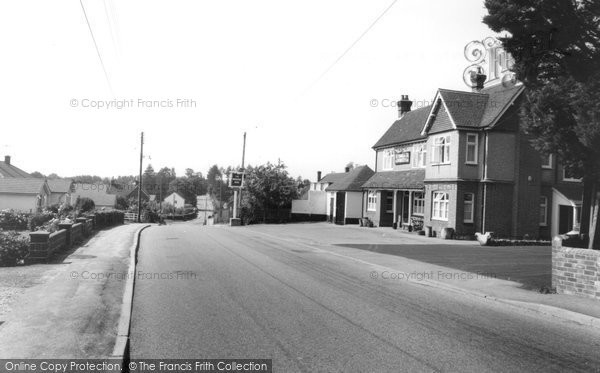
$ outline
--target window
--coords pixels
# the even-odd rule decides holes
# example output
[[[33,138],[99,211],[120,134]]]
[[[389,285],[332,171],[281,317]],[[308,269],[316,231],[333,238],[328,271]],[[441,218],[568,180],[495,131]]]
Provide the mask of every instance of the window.
[[[549,155],[541,155],[541,159],[542,159],[541,163],[541,167],[544,169],[552,169],[552,154],[547,154]]]
[[[542,226],[547,226],[547,217],[548,205],[548,201],[547,197],[541,195],[540,200],[540,210],[539,225]]]
[[[433,192],[433,198],[432,219],[439,220],[448,220],[449,194],[442,192]]]
[[[466,134],[466,164],[477,164],[478,160],[478,134]]]
[[[472,193],[465,193],[464,195],[463,208],[463,222],[468,223],[473,223],[474,221],[474,194]]]
[[[422,192],[415,192],[413,195],[413,209],[412,214],[415,215],[423,216],[424,214],[424,208],[425,204],[424,193]]]
[[[413,151],[414,154],[412,162],[412,167],[415,168],[425,167],[426,165],[426,145],[422,144],[419,144],[414,146]]]
[[[385,149],[383,152],[383,170],[392,170],[393,168],[395,153],[394,149]]]
[[[377,203],[377,192],[375,191],[369,191],[368,193],[367,210],[370,211],[376,211]]]
[[[432,148],[432,163],[445,164],[450,164],[450,136],[439,137],[434,139],[434,144]]]
[[[393,213],[393,203],[394,199],[393,194],[389,193],[386,196],[386,202],[385,209],[386,213]]]
[[[571,167],[565,166],[563,168],[563,181],[575,181],[580,182],[581,180],[581,176],[576,173]]]

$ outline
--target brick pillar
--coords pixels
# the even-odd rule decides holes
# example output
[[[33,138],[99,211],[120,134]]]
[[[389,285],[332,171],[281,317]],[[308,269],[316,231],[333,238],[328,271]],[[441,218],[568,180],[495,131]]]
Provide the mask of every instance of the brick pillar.
[[[71,240],[71,229],[73,224],[71,223],[62,223],[60,224],[59,225],[59,229],[62,230],[62,229],[66,230],[66,248],[70,248],[72,243]]]

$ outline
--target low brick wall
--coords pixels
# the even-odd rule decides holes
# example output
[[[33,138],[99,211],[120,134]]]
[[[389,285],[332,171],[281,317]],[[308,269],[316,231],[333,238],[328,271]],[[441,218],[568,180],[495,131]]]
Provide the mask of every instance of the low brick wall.
[[[81,223],[76,223],[72,225],[71,230],[71,235],[70,240],[71,238],[71,244],[74,244],[79,243],[83,241],[84,233],[84,225]]]
[[[552,284],[558,293],[579,295],[600,300],[600,251],[585,249],[566,247],[562,245],[562,238],[556,236],[552,244]]]
[[[34,232],[30,233],[30,246],[28,260],[48,260],[52,255],[54,253],[64,248],[67,243],[67,230],[60,230],[51,234],[47,232]]]

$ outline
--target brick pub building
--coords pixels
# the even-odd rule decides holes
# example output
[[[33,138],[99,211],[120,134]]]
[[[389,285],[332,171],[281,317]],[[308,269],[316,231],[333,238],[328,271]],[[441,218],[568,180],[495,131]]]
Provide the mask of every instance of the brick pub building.
[[[524,87],[519,83],[507,83],[501,79],[489,79],[482,73],[474,75],[472,91],[438,90],[430,106],[411,110],[412,102],[404,95],[398,103],[399,117],[372,148],[376,151],[375,173],[363,186],[363,216],[369,218],[376,226],[420,229],[430,227],[433,234],[439,236],[443,228],[452,228],[455,238],[471,238],[477,232],[493,232],[496,237],[543,239],[578,229],[582,190],[581,181],[569,173],[553,155],[542,155],[531,146],[529,137],[523,131],[519,118],[519,104],[523,97]]]

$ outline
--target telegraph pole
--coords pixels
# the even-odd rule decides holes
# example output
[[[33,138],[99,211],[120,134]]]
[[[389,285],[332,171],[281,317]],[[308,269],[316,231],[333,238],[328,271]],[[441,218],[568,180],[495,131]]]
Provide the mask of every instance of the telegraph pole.
[[[141,202],[142,178],[142,170],[143,156],[144,134],[145,133],[141,132],[140,149],[140,158],[139,173],[138,194],[138,213],[137,222],[140,223],[141,221],[141,213],[142,209]]]
[[[242,177],[242,186],[240,186],[239,199],[239,204],[241,210],[242,194],[242,189],[244,180],[245,172],[245,159],[246,139],[246,132],[244,132],[243,139],[243,146],[242,161],[241,165]]]

